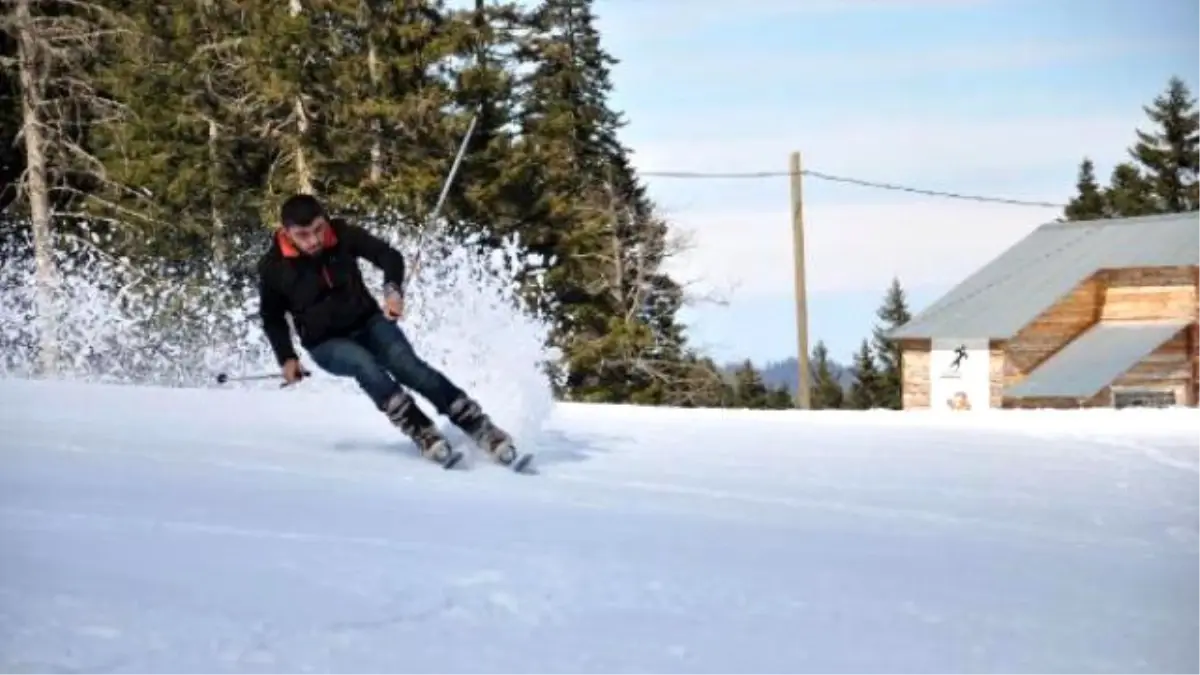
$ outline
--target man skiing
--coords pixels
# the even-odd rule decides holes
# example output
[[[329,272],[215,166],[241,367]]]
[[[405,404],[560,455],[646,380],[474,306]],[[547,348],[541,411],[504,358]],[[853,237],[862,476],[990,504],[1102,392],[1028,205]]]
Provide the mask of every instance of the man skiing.
[[[415,442],[424,455],[448,467],[461,459],[405,389],[416,390],[499,462],[509,465],[517,458],[510,436],[490,421],[478,404],[440,372],[418,357],[396,322],[405,310],[402,292],[405,264],[402,254],[361,227],[327,217],[322,204],[310,194],[290,196],[281,206],[281,226],[276,232],[271,246],[258,263],[260,311],[265,334],[289,385],[303,376],[285,316],[289,313],[301,344],[319,367],[335,376],[352,377],[387,419]],[[385,305],[383,310],[365,286],[357,261],[362,257],[384,272]]]

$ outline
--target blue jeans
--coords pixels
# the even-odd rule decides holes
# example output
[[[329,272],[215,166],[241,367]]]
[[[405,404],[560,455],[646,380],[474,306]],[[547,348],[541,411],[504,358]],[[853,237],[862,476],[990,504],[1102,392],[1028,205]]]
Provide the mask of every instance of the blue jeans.
[[[432,403],[440,414],[447,415],[452,402],[465,394],[444,375],[417,356],[410,343],[398,325],[378,314],[361,330],[347,338],[334,338],[321,343],[308,350],[315,363],[324,370],[335,376],[352,377],[381,411],[385,405],[403,386],[414,390]]]

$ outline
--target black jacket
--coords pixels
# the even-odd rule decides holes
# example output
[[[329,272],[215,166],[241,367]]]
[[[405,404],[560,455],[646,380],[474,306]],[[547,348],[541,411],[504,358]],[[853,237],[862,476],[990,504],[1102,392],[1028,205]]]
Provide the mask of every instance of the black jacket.
[[[404,257],[388,244],[362,228],[333,218],[325,249],[314,257],[299,251],[278,231],[270,248],[261,259],[258,266],[261,317],[265,334],[280,364],[296,356],[286,318],[289,312],[302,345],[307,349],[331,338],[348,336],[365,325],[374,316],[381,314],[380,302],[367,290],[357,260],[363,258],[383,270],[385,284],[392,284],[398,289],[402,287],[405,269]]]

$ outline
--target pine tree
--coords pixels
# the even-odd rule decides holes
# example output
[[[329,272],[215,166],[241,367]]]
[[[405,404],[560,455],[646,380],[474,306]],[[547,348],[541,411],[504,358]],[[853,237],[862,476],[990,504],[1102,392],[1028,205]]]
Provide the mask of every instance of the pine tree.
[[[1106,207],[1111,216],[1120,218],[1150,215],[1159,212],[1155,202],[1152,185],[1133,164],[1123,163],[1114,167],[1109,186],[1104,192]]]
[[[442,0],[422,0],[400,3],[389,0],[325,0],[322,33],[329,35],[327,83],[311,82],[313,90],[329,89],[329,98],[310,102],[315,114],[320,114],[332,148],[320,166],[318,189],[329,194],[351,212],[376,212],[385,210],[400,214],[414,230],[425,226],[469,124],[472,108],[494,84],[489,64],[472,51],[486,51],[487,32],[486,16],[481,29],[471,11],[449,12]],[[472,149],[478,152],[495,129],[489,116],[486,129],[477,128]],[[452,70],[450,62],[457,57],[472,65]],[[465,186],[456,180],[452,194],[460,194]]]
[[[761,375],[748,358],[734,372],[734,384],[736,392],[736,403],[737,407],[754,409],[767,407],[769,392],[762,379]]]
[[[497,246],[503,238],[522,231],[527,223],[531,198],[538,190],[530,165],[514,151],[520,102],[517,93],[517,79],[509,66],[516,60],[523,28],[522,13],[516,3],[475,1],[473,9],[451,14],[449,19],[465,25],[467,38],[464,44],[468,65],[456,73],[456,102],[477,118],[460,170],[462,181],[452,186],[444,213],[453,230],[479,235],[485,245]],[[530,265],[521,281],[526,281],[544,266],[540,263]]]
[[[587,343],[608,331],[608,313],[593,311],[605,293],[590,288],[589,280],[602,272],[594,262],[607,254],[607,201],[591,183],[580,158],[597,153],[585,143],[600,134],[599,126],[611,127],[612,117],[604,105],[610,84],[585,69],[586,62],[602,58],[581,54],[580,43],[592,45],[579,34],[592,30],[586,3],[545,1],[522,16],[528,30],[516,60],[527,73],[518,81],[520,142],[514,146],[515,160],[530,187],[520,208],[526,219],[521,229],[522,239],[530,253],[544,261],[547,295],[538,302],[539,309],[552,311],[557,319],[556,338],[572,362],[574,353],[590,350]],[[566,377],[569,390],[582,387],[592,376],[575,363]]]
[[[1150,132],[1137,130],[1137,143],[1128,151],[1141,168],[1152,191],[1156,212],[1175,213],[1200,209],[1200,186],[1197,182],[1197,174],[1200,169],[1200,113],[1197,109],[1197,102],[1181,78],[1172,77],[1164,93],[1154,99],[1152,104],[1143,108],[1156,128]]]
[[[94,153],[96,129],[119,121],[126,115],[119,102],[99,84],[98,65],[111,48],[120,51],[120,44],[137,36],[137,30],[118,9],[99,1],[45,2],[18,0],[8,3],[0,18],[0,32],[5,38],[3,46],[10,50],[0,61],[10,78],[15,75],[15,101],[20,108],[20,116],[11,115],[6,141],[21,148],[23,169],[14,184],[21,214],[28,214],[36,271],[35,301],[38,327],[39,371],[44,375],[54,375],[58,367],[57,319],[53,299],[62,278],[56,261],[55,238],[69,216],[80,215],[96,188],[125,189],[114,185]]]
[[[220,3],[184,3],[165,14],[157,3],[140,0],[122,0],[117,6],[139,26],[138,39],[107,59],[102,76],[105,87],[119,97],[130,114],[122,123],[105,125],[98,134],[98,157],[116,184],[136,185],[137,189],[96,190],[94,211],[124,222],[125,235],[116,244],[125,254],[199,264],[227,258],[230,223],[252,223],[263,210],[261,192],[270,169],[271,144],[253,130],[262,112],[252,91],[255,66],[238,47],[253,34],[240,28],[241,14]]]
[[[248,66],[243,72],[245,97],[238,107],[252,133],[269,140],[266,155],[269,162],[263,188],[266,194],[261,206],[264,222],[274,222],[276,203],[296,192],[310,192],[325,196],[330,191],[322,181],[328,168],[338,164],[336,110],[333,103],[338,94],[335,82],[342,53],[339,48],[345,38],[334,15],[345,8],[344,3],[326,5],[298,0],[244,0],[234,11],[244,18],[237,28],[241,39],[237,53]]]
[[[785,385],[773,387],[769,387],[765,402],[765,407],[770,409],[777,410],[791,409],[795,407],[794,397]]]
[[[876,406],[899,410],[902,406],[901,347],[897,342],[888,338],[887,333],[911,320],[911,314],[908,309],[906,297],[898,279],[894,278],[885,295],[882,305],[877,311],[877,316],[881,322],[873,330],[873,345],[879,368]]]
[[[0,214],[6,213],[7,207],[18,198],[17,184],[25,170],[25,159],[19,143],[0,143]],[[19,75],[15,68],[0,67],[0,129],[20,129],[22,116]],[[6,31],[0,29],[0,64],[9,63],[17,56],[17,40]],[[6,237],[14,234],[6,222],[0,229],[0,246],[4,246]]]
[[[454,92],[447,74],[448,59],[467,50],[469,31],[462,15],[449,20],[440,2],[395,3],[385,0],[325,0],[321,3],[250,0],[255,9],[219,3],[184,3],[168,14],[144,0],[120,0],[126,10],[144,26],[145,40],[111,62],[107,81],[133,111],[132,122],[107,128],[104,163],[109,174],[139,185],[141,190],[101,195],[119,213],[143,202],[151,208],[141,237],[132,239],[153,254],[197,262],[196,246],[210,244],[219,259],[227,234],[273,222],[277,200],[296,191],[316,191],[335,210],[349,215],[389,210],[415,225],[421,223],[434,203],[466,126],[467,116],[452,107]]]
[[[849,408],[859,410],[865,410],[879,407],[880,374],[868,342],[865,338],[854,356],[852,368],[856,379],[851,385],[847,403]]]
[[[682,286],[665,270],[678,249],[619,137],[625,122],[611,104],[610,68],[616,61],[602,49],[590,0],[543,0],[532,7],[514,0],[480,0],[454,11],[447,0],[242,0],[236,3],[184,2],[166,12],[148,0],[106,0],[95,10],[130,22],[120,30],[89,31],[74,43],[96,49],[51,45],[62,63],[44,74],[90,91],[50,90],[44,106],[76,116],[33,126],[63,134],[48,151],[49,212],[62,205],[53,197],[69,195],[121,229],[114,251],[155,273],[172,263],[180,276],[195,280],[214,261],[235,265],[247,282],[256,251],[236,245],[246,234],[265,244],[261,230],[274,224],[279,199],[296,191],[314,192],[340,215],[399,214],[402,227],[420,228],[436,198],[473,112],[479,114],[472,139],[441,215],[456,234],[476,234],[482,248],[515,234],[530,255],[527,292],[556,322],[553,340],[567,352],[567,394],[587,400],[694,406],[738,405],[741,397],[720,368],[690,345],[678,314],[686,300]],[[791,407],[787,389],[763,387],[761,373],[750,369],[744,387],[754,407]],[[13,73],[0,72],[0,120],[20,122],[20,100],[4,98]],[[16,54],[14,18],[0,17],[0,58],[9,63]],[[24,153],[0,152],[0,173],[28,177]],[[35,10],[92,11],[93,2],[43,3],[26,1]],[[111,105],[81,114],[87,96]],[[545,271],[545,290],[531,282]]]
[[[677,372],[674,380],[677,385],[672,391],[668,392],[663,402],[668,405],[691,408],[700,407],[718,408],[735,406],[736,392],[732,383],[711,358],[701,357],[692,352],[688,352],[679,363],[672,366]]]
[[[599,338],[575,341],[570,344],[572,358],[569,384],[574,400],[601,403],[635,402],[644,405],[661,402],[661,382],[652,377],[647,369],[629,368],[629,364],[637,360],[637,353],[648,340],[648,331],[642,326],[618,320],[614,316]]]
[[[1079,221],[1096,219],[1106,217],[1106,204],[1103,191],[1097,181],[1093,163],[1089,158],[1085,158],[1080,165],[1076,186],[1077,192],[1064,209],[1064,218],[1069,221]]]
[[[811,404],[813,409],[841,409],[845,403],[845,391],[833,374],[829,359],[828,350],[823,341],[818,340],[812,351],[811,362],[814,381],[811,396]]]
[[[528,74],[519,82],[521,139],[514,146],[514,167],[531,186],[522,236],[531,251],[547,261],[544,279],[548,292],[539,305],[553,309],[558,321],[555,337],[568,358],[567,390],[604,397],[598,390],[612,386],[625,392],[642,385],[653,391],[638,397],[664,403],[691,396],[689,357],[675,315],[682,303],[682,289],[661,269],[670,252],[664,223],[657,216],[617,136],[624,120],[609,105],[611,56],[603,51],[589,0],[544,0],[526,16],[531,31],[517,55]],[[599,352],[609,356],[601,362],[593,356]]]

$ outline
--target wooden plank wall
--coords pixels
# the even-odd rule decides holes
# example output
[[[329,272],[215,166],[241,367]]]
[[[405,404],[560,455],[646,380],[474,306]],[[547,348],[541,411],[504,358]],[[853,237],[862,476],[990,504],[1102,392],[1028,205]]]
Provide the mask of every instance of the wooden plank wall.
[[[1200,325],[1195,323],[1190,326],[1187,333],[1188,337],[1188,345],[1187,349],[1192,366],[1191,371],[1191,379],[1192,377],[1190,405],[1195,406],[1200,406]]]
[[[1188,371],[1188,381],[1193,384],[1187,390],[1188,406],[1200,405],[1200,323],[1195,323],[1187,331]]]
[[[1182,319],[1196,321],[1200,308],[1200,300],[1197,296],[1196,267],[1139,268],[1101,271],[1097,276],[1103,288],[1101,312],[1099,318],[1103,320],[1145,320]]]
[[[902,409],[925,409],[929,407],[930,395],[930,372],[931,340],[907,340],[901,342],[902,404]]]
[[[1110,321],[1180,319],[1196,322],[1200,316],[1200,290],[1198,286],[1198,268],[1193,266],[1107,270],[1098,275],[1104,286],[1101,319]],[[1178,401],[1187,405],[1197,405],[1197,370],[1196,323],[1162,346],[1113,383],[1113,387],[1130,387],[1174,390]]]
[[[1193,381],[1193,358],[1189,351],[1189,343],[1190,329],[1184,329],[1112,383],[1112,387],[1124,387],[1144,389],[1174,390],[1177,402],[1191,405]]]
[[[1008,341],[993,341],[991,345],[991,406],[996,407],[1083,407],[1111,405],[1111,389],[1107,388],[1087,401],[1044,399],[1017,401],[1003,398],[1004,389],[1018,382],[1099,320],[1116,320],[1197,319],[1200,312],[1200,272],[1195,266],[1101,271],[1081,284],[1054,306],[1048,309]],[[1200,337],[1196,323],[1163,346],[1115,382],[1115,386],[1158,386],[1175,388],[1180,399],[1190,405],[1200,403]],[[929,408],[930,402],[930,341],[902,341],[903,405],[905,409]]]
[[[1073,409],[1103,407],[1110,407],[1112,403],[1110,389],[1106,388],[1089,399],[1083,400],[1059,397],[1029,397],[1017,399],[1009,398],[1004,400],[1004,407],[1012,409]]]
[[[1003,356],[1004,386],[1011,386],[1023,379],[1047,359],[1065,346],[1096,322],[1100,315],[1103,288],[1098,279],[1094,277],[1083,282],[1056,304],[1049,308],[1005,343]]]
[[[1190,405],[1200,407],[1200,321],[1191,324],[1188,333],[1189,345],[1187,349],[1192,362],[1192,369],[1191,374],[1192,380]],[[1197,291],[1197,295],[1200,296],[1200,267],[1192,267],[1192,285]],[[1200,297],[1198,297],[1197,305],[1200,305]]]
[[[1004,342],[992,340],[989,345],[989,405],[993,408],[1000,408],[1003,404],[1003,395],[1006,379],[1006,355]]]
[[[1009,398],[1004,400],[1004,408],[1009,409],[1073,409],[1083,407],[1080,402],[1075,399],[1069,398],[1052,398],[1026,397],[1017,399]]]

